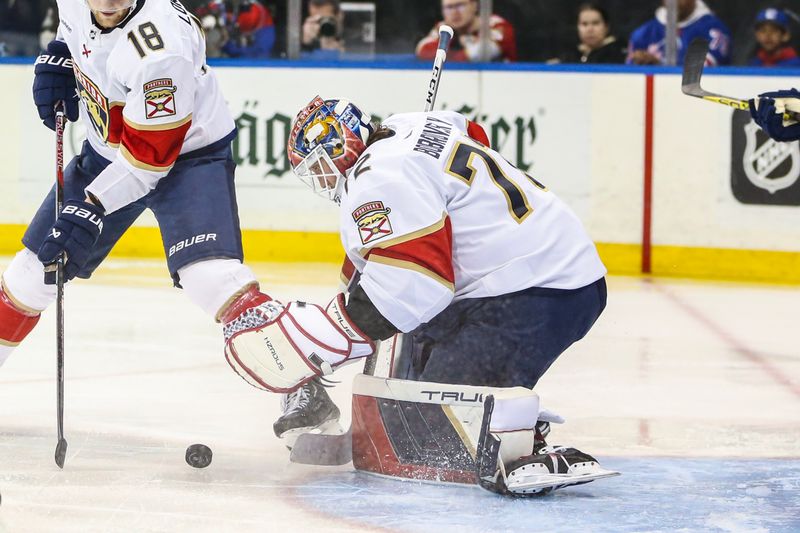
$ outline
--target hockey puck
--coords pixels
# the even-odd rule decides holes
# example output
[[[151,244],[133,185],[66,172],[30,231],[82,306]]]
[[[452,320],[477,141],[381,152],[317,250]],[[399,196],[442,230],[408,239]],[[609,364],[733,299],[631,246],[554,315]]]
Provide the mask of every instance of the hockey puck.
[[[195,468],[206,468],[212,461],[212,452],[210,448],[203,444],[194,444],[187,447],[185,457],[186,463]]]

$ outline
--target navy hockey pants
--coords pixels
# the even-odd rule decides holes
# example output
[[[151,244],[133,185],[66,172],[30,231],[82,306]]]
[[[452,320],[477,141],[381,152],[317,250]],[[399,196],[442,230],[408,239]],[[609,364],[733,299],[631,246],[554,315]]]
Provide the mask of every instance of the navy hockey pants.
[[[158,222],[169,270],[177,285],[177,271],[183,267],[203,259],[218,258],[243,259],[242,245],[234,183],[235,164],[232,158],[230,142],[235,135],[231,135],[200,150],[181,155],[167,176],[160,180],[155,189],[146,196],[106,216],[103,230],[86,267],[76,276],[87,279],[108,254],[119,239],[147,207],[152,210]],[[81,153],[73,159],[64,171],[64,200],[84,200],[84,190],[110,163],[94,151],[88,142],[84,142]],[[26,247],[36,254],[54,222],[54,187],[43,202],[26,231],[22,241]]]
[[[568,347],[585,336],[605,308],[607,296],[605,278],[601,279],[587,286],[573,290],[533,288],[495,297],[462,300],[454,303],[428,323],[420,326],[405,338],[412,341],[409,349],[404,346],[406,368],[399,368],[398,376],[421,381],[496,387],[521,386],[532,389],[551,365]]]

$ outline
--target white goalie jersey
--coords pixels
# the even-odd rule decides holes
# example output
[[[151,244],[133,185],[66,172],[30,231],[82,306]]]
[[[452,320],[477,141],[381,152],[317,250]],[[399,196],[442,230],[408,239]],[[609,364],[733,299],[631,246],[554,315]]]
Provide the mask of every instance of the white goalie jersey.
[[[532,287],[575,289],[591,284],[607,273],[594,245],[575,214],[551,192],[532,177],[511,165],[499,154],[478,141],[488,142],[482,129],[456,112],[442,112],[397,114],[384,122],[396,135],[370,145],[349,173],[341,204],[341,235],[348,258],[361,274],[360,284],[380,313],[401,331],[408,332],[433,318],[455,300],[502,295]]]
[[[232,134],[234,124],[213,73],[206,65],[204,37],[196,19],[176,0],[139,0],[132,14],[114,29],[103,29],[96,25],[86,3],[80,0],[58,0],[60,25],[57,38],[66,42],[71,53],[81,103],[80,116],[86,127],[88,140],[94,150],[112,163],[87,189],[101,201],[107,212],[112,212],[144,196],[169,172],[179,155],[203,148]]]

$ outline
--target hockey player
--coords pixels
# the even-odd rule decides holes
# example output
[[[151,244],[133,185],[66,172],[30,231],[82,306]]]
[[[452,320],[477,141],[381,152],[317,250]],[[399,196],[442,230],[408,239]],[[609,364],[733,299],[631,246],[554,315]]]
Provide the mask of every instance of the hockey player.
[[[725,65],[730,63],[731,45],[731,35],[729,29],[708,7],[703,0],[678,0],[678,64],[682,64],[690,42],[699,37],[711,41],[707,61],[708,65]],[[656,11],[656,17],[633,31],[629,41],[628,63],[640,65],[659,65],[664,63],[666,51],[666,37],[667,9],[663,6]]]
[[[319,387],[312,378],[330,372],[335,366],[371,352],[368,344],[410,331],[415,353],[410,377],[421,382],[484,386],[500,392],[516,386],[530,390],[565,349],[585,335],[606,306],[605,268],[577,217],[551,192],[531,176],[512,166],[489,146],[483,129],[455,112],[397,114],[379,126],[347,100],[323,100],[317,97],[298,114],[290,134],[288,153],[294,172],[318,193],[341,204],[341,237],[348,257],[358,275],[346,301],[341,294],[325,309],[332,322],[348,333],[349,344],[327,334],[307,310],[311,305],[290,304],[285,310],[263,309],[263,323],[256,331],[233,334],[227,348],[237,359],[259,361],[249,369],[251,379],[271,390],[291,390],[305,383],[293,396],[302,395],[291,415],[319,402]],[[529,468],[549,457],[549,473],[567,474],[574,465],[596,464],[592,458],[573,449],[549,449],[547,457],[531,444],[527,458],[513,468]],[[523,415],[503,431],[530,431],[539,412]],[[494,476],[500,470],[490,469],[488,484],[502,493],[504,489]]]
[[[62,101],[68,120],[84,122],[88,137],[80,152],[64,170],[64,210],[55,218],[53,190],[45,199],[23,236],[24,247],[11,261],[0,283],[0,364],[37,324],[41,312],[55,300],[55,287],[44,282],[43,269],[64,253],[66,279],[88,278],[135,219],[148,207],[158,220],[170,273],[176,286],[182,287],[191,300],[217,321],[229,322],[248,310],[250,301],[266,301],[251,270],[242,264],[242,248],[234,185],[234,166],[230,145],[236,130],[214,74],[205,63],[203,35],[193,16],[176,0],[58,0],[60,23],[57,37],[36,61],[33,96],[43,123],[53,130],[55,124],[54,105]]]

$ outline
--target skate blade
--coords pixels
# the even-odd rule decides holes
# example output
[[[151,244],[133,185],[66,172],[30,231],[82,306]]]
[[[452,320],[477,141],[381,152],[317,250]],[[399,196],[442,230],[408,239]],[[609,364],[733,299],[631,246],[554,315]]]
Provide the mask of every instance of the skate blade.
[[[291,429],[284,432],[280,437],[285,443],[290,450],[294,447],[299,436],[307,434],[320,435],[340,435],[345,433],[345,432],[338,420],[331,420],[318,426],[312,427],[304,427]]]
[[[327,466],[339,466],[347,464],[352,461],[352,434],[349,430],[339,435],[325,434],[315,434],[307,433],[299,435],[291,451],[290,461],[294,463]]]
[[[515,479],[507,481],[507,488],[512,492],[521,492],[538,489],[553,488],[555,489],[588,482],[605,478],[618,476],[622,473],[615,471],[602,469],[594,472],[583,474],[545,474],[520,476]]]

